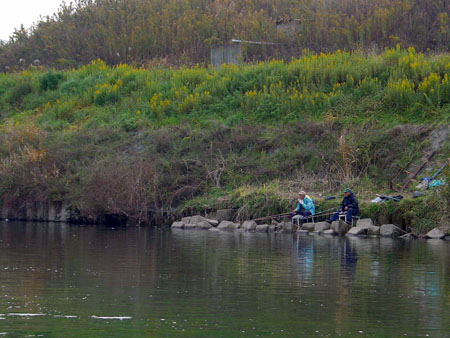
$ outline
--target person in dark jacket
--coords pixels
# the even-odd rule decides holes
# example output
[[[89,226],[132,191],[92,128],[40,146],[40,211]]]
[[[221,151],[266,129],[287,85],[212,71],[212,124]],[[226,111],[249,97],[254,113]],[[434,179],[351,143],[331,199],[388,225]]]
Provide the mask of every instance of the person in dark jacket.
[[[345,213],[346,217],[346,222],[351,225],[353,216],[357,215],[359,212],[358,200],[351,190],[351,189],[345,189],[344,192],[344,197],[342,201],[341,207],[338,212],[334,213],[331,217],[327,222],[330,223],[338,219],[340,213]]]

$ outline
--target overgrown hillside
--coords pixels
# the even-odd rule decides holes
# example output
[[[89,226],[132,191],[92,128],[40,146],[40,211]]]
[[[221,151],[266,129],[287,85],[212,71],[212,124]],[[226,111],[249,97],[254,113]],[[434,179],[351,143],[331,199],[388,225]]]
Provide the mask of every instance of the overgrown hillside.
[[[373,198],[375,193],[389,192],[389,181],[404,182],[404,169],[430,147],[429,136],[434,129],[448,126],[450,122],[450,54],[426,55],[394,47],[380,55],[365,55],[361,53],[306,54],[288,63],[278,61],[239,66],[224,66],[220,68],[139,69],[124,65],[109,67],[99,60],[71,71],[24,71],[20,73],[0,75],[0,196],[3,204],[16,205],[32,201],[66,201],[81,216],[94,220],[106,214],[124,214],[133,222],[148,222],[150,213],[227,208],[237,208],[241,217],[252,217],[291,210],[296,191],[303,187],[320,202],[320,196],[338,192],[345,186],[351,186],[361,198]],[[431,191],[426,199],[401,204],[409,214],[396,214],[401,222],[427,227],[448,222],[449,189]],[[450,154],[448,138],[433,157],[439,166]],[[378,210],[365,207],[365,213],[382,212]],[[449,177],[448,167],[442,177]]]
[[[34,64],[65,68],[86,64],[99,57],[109,65],[122,63],[143,64],[190,65],[209,62],[210,49],[212,45],[230,43],[231,39],[241,39],[277,43],[273,45],[244,45],[243,56],[245,61],[297,58],[303,49],[321,52],[362,48],[380,50],[400,44],[405,47],[412,46],[421,51],[448,51],[450,44],[450,21],[448,0],[260,0],[78,0],[64,4],[57,13],[38,22],[30,31],[18,29],[7,44],[0,48],[0,71],[19,69]]]

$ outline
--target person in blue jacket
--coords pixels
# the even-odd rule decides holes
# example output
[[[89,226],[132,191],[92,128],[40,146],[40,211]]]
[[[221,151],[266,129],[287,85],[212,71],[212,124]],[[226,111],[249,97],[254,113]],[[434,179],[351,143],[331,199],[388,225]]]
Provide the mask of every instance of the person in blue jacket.
[[[297,220],[298,220],[298,224],[303,223],[304,220],[312,220],[312,217],[308,217],[315,214],[315,208],[314,204],[312,200],[309,196],[306,195],[305,191],[300,191],[299,193],[297,202],[296,207],[293,211],[295,215],[292,219],[293,224]]]
[[[345,213],[346,217],[346,220],[347,224],[351,224],[353,216],[357,215],[359,212],[358,200],[351,190],[351,189],[348,188],[344,190],[344,197],[342,201],[341,207],[338,212],[336,212],[332,215],[330,219],[326,220],[329,224],[330,223],[338,219],[340,213]]]

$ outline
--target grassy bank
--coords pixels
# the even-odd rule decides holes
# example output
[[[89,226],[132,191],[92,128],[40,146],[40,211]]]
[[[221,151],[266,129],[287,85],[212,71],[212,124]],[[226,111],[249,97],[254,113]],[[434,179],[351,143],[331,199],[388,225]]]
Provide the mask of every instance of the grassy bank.
[[[68,202],[81,216],[94,220],[105,213],[124,214],[133,222],[147,222],[148,210],[180,213],[189,211],[230,207],[237,208],[243,217],[254,217],[289,210],[297,189],[306,189],[320,201],[321,196],[335,193],[345,186],[351,186],[363,199],[373,197],[375,193],[388,193],[391,179],[401,183],[405,179],[404,168],[422,156],[421,151],[432,146],[429,137],[433,130],[450,123],[450,54],[424,56],[414,51],[395,48],[378,55],[341,52],[317,55],[309,53],[288,63],[275,61],[241,66],[224,66],[217,70],[213,68],[139,69],[124,65],[110,68],[99,60],[78,69],[61,72],[32,69],[16,74],[0,74],[0,190],[2,202],[11,205],[31,200]],[[431,193],[422,200],[425,205],[435,199],[444,201],[445,206],[435,205],[441,215],[448,215],[448,193]],[[448,139],[440,147],[434,158],[436,167],[450,155]],[[412,218],[424,228],[431,226],[427,212],[418,211]],[[408,211],[417,208],[413,202]],[[447,169],[442,177],[450,175]]]

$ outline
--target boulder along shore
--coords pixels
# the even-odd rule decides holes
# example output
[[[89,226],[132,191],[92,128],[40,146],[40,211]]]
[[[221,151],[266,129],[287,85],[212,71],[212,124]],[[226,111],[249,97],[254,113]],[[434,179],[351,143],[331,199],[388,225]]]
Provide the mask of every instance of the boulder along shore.
[[[358,219],[353,226],[342,221],[335,221],[331,223],[325,222],[311,222],[300,225],[295,224],[289,221],[283,221],[279,222],[272,220],[270,224],[266,223],[260,224],[253,220],[248,220],[241,223],[228,220],[209,219],[198,215],[184,218],[171,224],[171,229],[194,230],[222,231],[233,232],[231,231],[265,233],[280,233],[306,235],[350,236],[369,237],[385,237],[407,239],[421,238],[432,239],[441,239],[450,240],[450,233],[444,229],[435,228],[423,235],[416,236],[415,234],[408,232],[393,224],[374,225],[372,219],[368,218]]]

